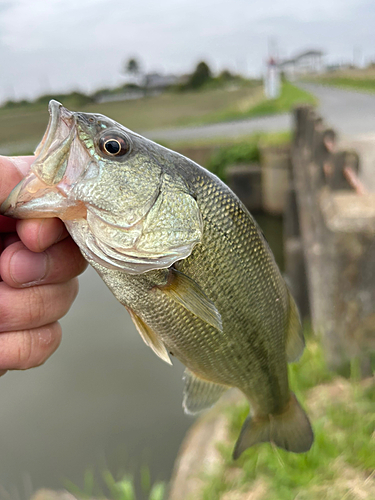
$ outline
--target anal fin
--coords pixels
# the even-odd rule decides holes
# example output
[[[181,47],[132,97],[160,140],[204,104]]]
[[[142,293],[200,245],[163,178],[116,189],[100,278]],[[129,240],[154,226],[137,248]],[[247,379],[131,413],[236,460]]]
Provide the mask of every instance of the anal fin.
[[[154,352],[158,356],[164,361],[169,364],[172,365],[168,352],[164,344],[160,338],[157,335],[136,313],[129,308],[127,309],[137,329],[143,340]]]
[[[302,327],[298,310],[295,301],[288,290],[289,302],[289,308],[288,327],[286,335],[286,353],[288,362],[293,362],[298,360],[301,356],[304,350],[305,344]]]
[[[229,387],[204,380],[196,376],[190,371],[187,368],[184,373],[184,379],[185,383],[183,401],[183,407],[186,414],[195,414],[214,405],[224,392],[229,389]]]
[[[169,275],[168,284],[158,288],[161,290],[171,298],[202,320],[214,327],[220,331],[223,331],[221,316],[215,305],[205,294],[198,284],[192,279],[176,269],[172,268]]]

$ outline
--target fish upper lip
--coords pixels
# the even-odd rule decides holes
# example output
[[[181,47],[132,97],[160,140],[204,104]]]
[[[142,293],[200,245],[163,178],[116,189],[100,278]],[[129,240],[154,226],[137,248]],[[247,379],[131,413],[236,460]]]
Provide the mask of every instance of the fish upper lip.
[[[55,100],[50,100],[48,107],[48,109],[50,116],[49,122],[47,128],[43,137],[35,152],[35,156],[39,157],[43,157],[47,154],[56,134],[59,127],[60,119],[71,129],[74,124],[73,120],[74,118],[74,114],[68,110],[59,102]]]
[[[38,179],[42,187],[45,183],[44,189],[49,189],[51,188],[37,172],[35,166],[46,161],[54,145],[55,140],[59,134],[59,129],[62,121],[68,129],[68,134],[65,139],[69,138],[73,131],[75,126],[75,113],[68,110],[59,102],[55,100],[50,100],[48,108],[50,118],[46,130],[42,139],[35,152],[36,157],[29,171],[24,178],[11,192],[1,205],[0,210],[1,214],[11,215],[10,210],[15,208],[19,195],[26,187],[30,180],[34,181]],[[67,194],[58,190],[60,195],[66,198]]]

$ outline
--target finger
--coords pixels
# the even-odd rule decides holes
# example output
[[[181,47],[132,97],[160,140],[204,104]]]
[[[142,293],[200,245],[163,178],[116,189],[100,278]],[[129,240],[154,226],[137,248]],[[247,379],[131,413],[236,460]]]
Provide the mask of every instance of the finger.
[[[11,191],[18,183],[25,176],[34,160],[34,156],[20,157],[8,157],[0,156],[0,174],[1,178],[0,187],[0,204],[4,201]]]
[[[41,252],[50,246],[62,240],[68,236],[68,233],[65,226],[61,220],[56,218],[49,219],[40,219],[18,220],[17,223],[17,232],[20,238],[27,247],[34,252]]]
[[[20,330],[37,328],[49,323],[52,323],[63,317],[68,311],[78,292],[78,279],[73,279],[66,283],[37,286],[21,289],[17,289],[10,287],[4,282],[0,282],[0,332],[15,331]]]
[[[36,253],[32,252],[25,247],[22,242],[17,242],[5,249],[1,255],[0,264],[0,274],[3,280],[10,286],[16,288],[30,287],[34,285],[64,283],[81,274],[87,268],[87,263],[83,257],[79,249],[71,238],[67,238],[62,241],[50,247],[44,252]]]
[[[0,369],[3,373],[7,370],[23,370],[42,365],[53,353],[57,348],[61,341],[61,328],[59,323],[55,322],[38,328],[13,332],[0,333]]]

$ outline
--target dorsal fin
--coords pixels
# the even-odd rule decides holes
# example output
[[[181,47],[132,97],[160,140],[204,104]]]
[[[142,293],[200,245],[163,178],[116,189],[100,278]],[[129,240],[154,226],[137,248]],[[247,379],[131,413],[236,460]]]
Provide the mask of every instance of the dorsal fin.
[[[229,387],[204,380],[198,377],[186,368],[183,376],[185,383],[184,389],[183,406],[185,413],[191,414],[195,414],[214,405],[224,392],[229,389]]]
[[[133,311],[129,307],[127,309],[137,329],[143,340],[162,360],[171,365],[172,365],[167,349],[162,341],[152,329],[148,327],[144,321]]]
[[[171,267],[167,285],[160,287],[159,289],[192,313],[207,323],[221,331],[223,331],[221,316],[215,305],[205,294],[198,284],[192,279],[181,272]]]
[[[297,307],[293,298],[288,289],[289,304],[289,308],[288,327],[286,335],[286,353],[288,362],[293,362],[298,360],[302,354],[305,346],[305,343],[299,313]]]

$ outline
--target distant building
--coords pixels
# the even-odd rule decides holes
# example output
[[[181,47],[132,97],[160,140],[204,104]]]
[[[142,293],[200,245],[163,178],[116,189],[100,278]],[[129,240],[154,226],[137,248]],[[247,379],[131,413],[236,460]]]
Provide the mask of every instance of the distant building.
[[[285,60],[279,63],[279,68],[282,73],[284,73],[287,78],[293,80],[301,76],[312,74],[317,74],[325,72],[325,67],[323,59],[324,53],[318,50],[311,50],[302,53],[295,57],[294,58]]]
[[[152,73],[144,74],[143,82],[143,86],[148,89],[153,90],[163,90],[171,86],[179,83],[180,78],[175,75],[171,74],[164,75],[156,72]]]
[[[146,88],[152,91],[161,91],[173,85],[180,83],[181,77],[171,74],[163,74],[156,72],[152,72],[150,73],[126,74],[124,80],[125,78],[125,84],[131,85],[135,85],[141,88]]]
[[[154,72],[155,73],[140,73],[136,75],[126,75],[126,83],[122,86],[115,89],[104,89],[98,92],[95,96],[96,101],[100,103],[118,101],[133,100],[140,99],[146,96],[158,95],[172,86],[185,83],[187,79],[187,75],[177,76],[171,74],[165,75]]]

